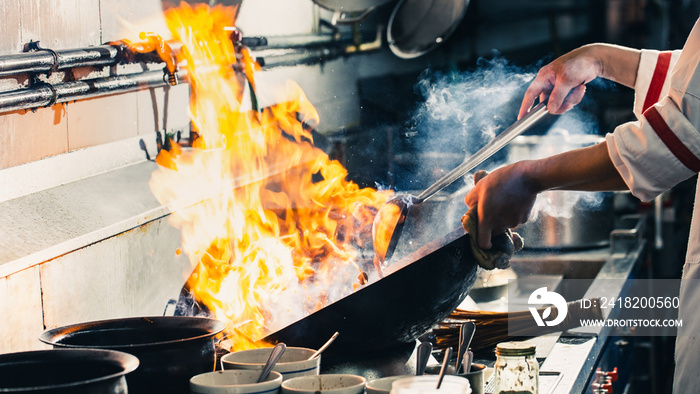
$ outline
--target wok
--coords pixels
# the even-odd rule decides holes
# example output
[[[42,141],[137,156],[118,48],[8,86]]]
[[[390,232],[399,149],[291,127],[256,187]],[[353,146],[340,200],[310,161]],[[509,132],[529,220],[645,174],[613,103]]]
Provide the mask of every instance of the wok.
[[[119,394],[127,392],[127,384],[124,376],[137,368],[139,360],[132,355],[121,352],[107,350],[87,349],[65,349],[63,350],[45,350],[14,353],[0,355],[0,393],[15,393],[94,394],[101,394],[108,393]]]
[[[39,338],[42,342],[52,345],[56,348],[79,348],[108,349],[126,352],[136,356],[140,362],[140,367],[126,378],[131,393],[152,393],[156,392],[179,393],[189,393],[189,379],[197,374],[214,370],[215,356],[213,337],[224,329],[224,323],[213,319],[194,317],[160,316],[162,317],[139,317],[97,321],[66,326],[45,331]]]
[[[413,346],[415,340],[452,312],[466,297],[476,278],[477,266],[472,254],[467,234],[460,227],[443,238],[429,243],[392,264],[385,273],[385,277],[363,288],[270,335],[267,339],[305,347],[317,348],[337,330],[340,334],[334,344],[324,352],[324,357],[330,356],[388,352]]]
[[[435,198],[410,211],[393,259],[388,268],[383,270],[385,277],[370,283],[345,297],[269,335],[266,339],[270,341],[283,341],[289,346],[318,348],[337,331],[341,335],[323,354],[325,365],[327,360],[365,353],[389,353],[398,350],[413,349],[416,339],[446,317],[466,298],[477,277],[477,265],[472,253],[468,236],[462,228],[459,218],[463,210],[462,194],[448,198]],[[199,315],[208,313],[206,306],[197,304],[186,284],[180,295],[176,315]]]

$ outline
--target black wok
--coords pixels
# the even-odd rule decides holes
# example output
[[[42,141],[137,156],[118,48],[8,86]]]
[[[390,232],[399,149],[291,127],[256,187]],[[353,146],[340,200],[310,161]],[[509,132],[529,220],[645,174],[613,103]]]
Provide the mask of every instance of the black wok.
[[[106,394],[119,394],[127,392],[127,385],[125,375],[135,370],[140,361],[132,355],[116,351],[92,349],[64,349],[62,350],[43,350],[4,354],[0,355],[0,393]]]
[[[381,353],[395,353],[406,350],[412,351],[416,339],[441,321],[465,299],[476,279],[477,265],[473,257],[468,236],[462,228],[459,218],[464,209],[461,192],[453,196],[438,196],[410,210],[393,259],[384,271],[386,277],[377,280],[316,312],[269,335],[268,340],[285,342],[289,346],[318,348],[337,331],[341,334],[323,354],[325,366],[331,358],[343,358],[352,354]],[[192,315],[207,314],[207,308],[195,301],[186,285],[181,292],[176,315]]]
[[[333,345],[324,352],[324,356],[347,355],[370,352],[374,353],[406,348],[434,325],[441,321],[465,299],[476,278],[477,266],[472,254],[467,234],[460,228],[404,257],[391,265],[385,277],[270,335],[267,339],[310,348],[318,348],[337,330],[340,334]]]
[[[225,328],[224,322],[207,318],[175,316],[162,316],[158,317],[137,317],[98,321],[78,324],[48,330],[40,335],[40,340],[57,348],[85,348],[118,350],[129,353],[137,357],[140,362],[140,367],[126,378],[131,393],[153,393],[157,392],[178,393],[189,393],[189,379],[197,374],[214,370],[215,352],[213,337]]]

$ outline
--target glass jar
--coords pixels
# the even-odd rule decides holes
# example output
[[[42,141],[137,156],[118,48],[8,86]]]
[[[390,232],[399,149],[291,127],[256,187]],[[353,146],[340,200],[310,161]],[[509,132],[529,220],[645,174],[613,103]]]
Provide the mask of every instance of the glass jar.
[[[494,366],[495,382],[495,394],[538,394],[538,383],[539,365],[535,356],[536,346],[528,342],[505,342],[497,345],[496,351],[497,359]]]

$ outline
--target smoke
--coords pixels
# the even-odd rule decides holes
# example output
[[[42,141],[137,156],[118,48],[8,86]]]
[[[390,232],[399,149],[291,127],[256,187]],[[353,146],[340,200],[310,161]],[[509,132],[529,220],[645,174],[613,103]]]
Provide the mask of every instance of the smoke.
[[[537,159],[557,154],[574,149],[592,145],[603,140],[602,137],[592,134],[574,134],[570,130],[587,131],[592,131],[596,130],[591,124],[588,117],[574,113],[569,116],[562,116],[545,135],[538,137],[536,141],[531,144],[526,143],[520,144],[516,143],[510,151],[509,158],[511,162],[528,159]],[[577,209],[585,211],[598,209],[605,200],[607,193],[568,191],[548,191],[538,195],[530,215],[530,220],[536,220],[541,214],[561,218],[570,218]]]
[[[447,73],[424,71],[415,87],[425,100],[417,108],[408,126],[408,132],[413,140],[411,146],[417,158],[432,152],[443,158],[457,155],[458,160],[443,159],[443,163],[427,163],[423,160],[420,165],[444,166],[441,170],[449,171],[479,149],[514,122],[525,90],[545,60],[529,67],[517,67],[500,56],[490,60],[480,59],[474,69],[459,73]],[[479,168],[492,170],[515,161],[543,157],[592,144],[589,138],[579,138],[579,135],[595,135],[599,133],[597,120],[594,115],[582,111],[579,106],[556,119],[550,129],[534,130],[533,134],[543,134],[541,143],[528,152],[519,151],[519,156],[512,155],[512,145],[495,155]],[[533,218],[542,213],[558,217],[570,216],[574,208],[595,209],[603,202],[605,194],[585,192],[558,192],[544,193],[539,196],[533,210]],[[458,193],[464,195],[473,185],[473,177],[466,176]],[[611,89],[613,85],[599,80],[595,88]],[[434,170],[428,180],[423,181],[426,186],[438,179]]]
[[[498,57],[492,60],[480,59],[475,70],[461,73],[445,73],[426,71],[422,74],[416,88],[424,98],[424,102],[420,104],[411,120],[410,128],[412,133],[423,142],[423,149],[438,151],[461,152],[468,155],[477,151],[482,145],[515,120],[520,99],[529,81],[534,78],[536,69],[526,70],[510,64],[503,58]]]

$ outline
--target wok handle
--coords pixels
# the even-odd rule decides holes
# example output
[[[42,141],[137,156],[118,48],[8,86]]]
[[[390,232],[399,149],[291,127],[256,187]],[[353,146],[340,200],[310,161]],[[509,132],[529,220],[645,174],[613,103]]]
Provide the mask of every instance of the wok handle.
[[[542,102],[533,108],[523,117],[497,136],[464,162],[434,183],[419,195],[414,203],[420,203],[427,199],[445,187],[453,183],[504,147],[517,136],[530,128],[543,118],[549,114],[546,107],[546,103]]]

